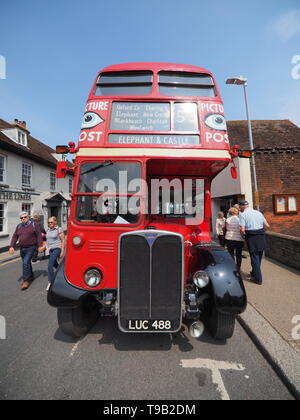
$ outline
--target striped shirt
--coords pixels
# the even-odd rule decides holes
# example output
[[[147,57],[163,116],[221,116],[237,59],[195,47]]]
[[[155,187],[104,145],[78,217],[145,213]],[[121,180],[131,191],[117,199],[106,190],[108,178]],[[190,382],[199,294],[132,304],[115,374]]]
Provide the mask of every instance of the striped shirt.
[[[226,223],[226,234],[225,238],[226,240],[239,241],[243,241],[243,239],[240,233],[240,228],[239,217],[236,215],[234,215],[227,218]]]
[[[63,229],[60,227],[56,226],[56,227],[52,229],[48,229],[46,233],[47,243],[47,247],[49,250],[57,248],[62,248],[62,245],[61,240],[59,236],[62,232],[63,234]]]

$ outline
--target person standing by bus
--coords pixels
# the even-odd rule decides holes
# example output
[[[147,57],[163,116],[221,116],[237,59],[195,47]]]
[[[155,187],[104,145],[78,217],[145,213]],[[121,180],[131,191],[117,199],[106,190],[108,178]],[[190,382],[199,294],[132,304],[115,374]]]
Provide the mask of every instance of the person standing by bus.
[[[36,213],[33,214],[33,218],[32,220],[36,222],[39,226],[42,234],[43,241],[47,240],[46,239],[46,232],[43,224],[42,219],[40,214],[36,212]],[[38,247],[36,247],[36,249],[33,255],[32,260],[32,264],[34,264],[39,262],[38,257],[38,252],[39,254]]]
[[[56,217],[50,217],[48,220],[48,228],[46,232],[46,246],[44,246],[44,250],[47,248],[49,252],[48,271],[48,285],[46,290],[48,291],[54,279],[54,267],[55,269],[59,266],[58,259],[64,257],[65,245],[65,236],[62,228],[58,226]]]
[[[28,213],[23,211],[19,215],[21,223],[18,224],[14,233],[11,240],[10,245],[9,252],[12,256],[15,252],[14,247],[18,244],[20,247],[20,255],[22,259],[22,271],[23,269],[21,290],[26,290],[30,285],[30,283],[33,279],[33,274],[31,262],[32,257],[37,247],[39,252],[42,252],[42,235],[38,224],[34,221],[30,220]]]
[[[261,212],[248,207],[249,203],[245,200],[239,201],[240,211],[239,221],[240,223],[240,229],[242,237],[245,237],[249,253],[250,254],[252,270],[251,275],[251,280],[255,283],[261,285],[263,281],[262,276],[261,267],[261,263],[264,252],[266,248],[266,244],[265,229],[270,227],[267,221]]]
[[[235,207],[231,207],[228,212],[229,216],[226,220],[226,233],[225,238],[228,251],[231,255],[237,266],[239,270],[241,269],[242,257],[242,252],[244,241],[242,237],[240,232],[239,219],[238,214],[239,216],[239,210]]]
[[[225,228],[226,220],[223,212],[219,212],[218,214],[218,218],[216,220],[216,232],[219,239],[220,245],[224,247],[225,245],[225,236],[224,232]]]

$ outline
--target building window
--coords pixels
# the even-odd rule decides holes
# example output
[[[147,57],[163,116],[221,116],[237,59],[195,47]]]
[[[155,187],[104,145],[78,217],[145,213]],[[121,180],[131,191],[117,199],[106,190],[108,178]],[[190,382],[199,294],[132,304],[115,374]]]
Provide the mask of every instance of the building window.
[[[5,229],[5,208],[6,204],[4,203],[0,203],[0,233],[3,233]]]
[[[25,133],[22,132],[18,130],[18,143],[24,146],[26,146],[26,137]]]
[[[23,212],[23,211],[28,213],[30,217],[31,213],[31,209],[32,205],[31,203],[22,203],[22,207],[21,211]]]
[[[274,208],[274,212],[276,215],[285,214],[297,214],[298,212],[298,201],[299,197],[298,194],[274,194],[273,197]]]
[[[32,176],[32,166],[26,163],[22,163],[22,186],[25,187],[29,187],[31,186]]]
[[[6,163],[5,157],[6,156],[0,155],[0,183],[5,183],[5,179]]]
[[[73,181],[70,177],[69,179],[69,192],[71,195],[73,188]]]
[[[50,191],[56,191],[56,174],[54,173],[50,173]]]

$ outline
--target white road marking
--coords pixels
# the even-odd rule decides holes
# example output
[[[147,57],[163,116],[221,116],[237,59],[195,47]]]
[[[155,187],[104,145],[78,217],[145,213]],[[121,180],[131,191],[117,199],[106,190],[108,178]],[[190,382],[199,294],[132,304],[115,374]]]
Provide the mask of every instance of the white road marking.
[[[212,374],[212,378],[213,384],[217,385],[217,389],[220,393],[222,400],[230,400],[229,394],[226,389],[220,371],[223,370],[229,370],[244,371],[245,367],[240,364],[218,361],[206,359],[202,359],[198,358],[198,359],[185,360],[181,360],[181,364],[183,368],[190,368],[207,369],[211,370]]]
[[[72,358],[76,352],[79,346],[79,345],[83,339],[82,337],[76,344],[75,342],[75,344],[72,348],[71,352],[70,353],[70,358]]]

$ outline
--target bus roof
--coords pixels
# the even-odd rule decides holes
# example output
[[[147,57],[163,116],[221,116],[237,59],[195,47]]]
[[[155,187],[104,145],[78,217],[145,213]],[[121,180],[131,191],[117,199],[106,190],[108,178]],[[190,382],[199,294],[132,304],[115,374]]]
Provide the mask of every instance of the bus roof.
[[[162,70],[169,71],[185,71],[199,73],[206,73],[212,76],[212,73],[206,69],[201,67],[190,65],[172,63],[156,62],[131,62],[127,63],[124,63],[112,65],[104,68],[99,73],[116,71],[137,70],[152,70],[153,72],[157,72]]]

